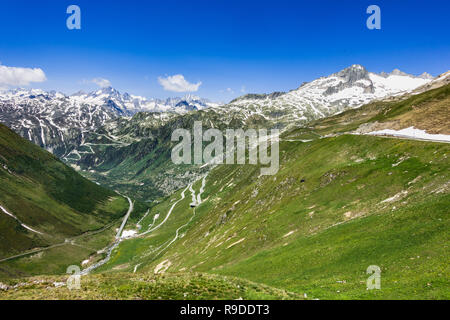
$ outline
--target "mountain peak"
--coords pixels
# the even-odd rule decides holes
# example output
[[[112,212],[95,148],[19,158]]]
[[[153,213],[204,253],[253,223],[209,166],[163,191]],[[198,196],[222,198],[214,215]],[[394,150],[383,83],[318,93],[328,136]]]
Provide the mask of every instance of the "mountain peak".
[[[110,86],[106,87],[104,87],[97,91],[96,94],[100,94],[113,95],[120,95],[120,92],[112,87]]]
[[[430,74],[426,72],[424,72],[419,76],[417,77],[424,79],[428,79],[430,80],[435,78]]]
[[[180,99],[187,100],[200,100],[201,98],[199,96],[191,94],[187,93],[189,94],[187,94],[183,97]]]
[[[359,64],[353,64],[353,65],[347,68],[348,69],[361,70],[365,70],[365,67]]]
[[[344,78],[345,82],[352,83],[362,79],[368,79],[369,74],[365,67],[362,67],[364,66],[357,64],[355,64],[342,70],[335,74],[333,75],[339,77]]]
[[[350,66],[345,68],[335,74],[344,74],[358,72],[367,72],[366,68],[363,66],[359,64],[354,64]]]
[[[410,76],[410,75],[396,68],[396,69],[393,70],[390,74],[390,75],[405,76]]]

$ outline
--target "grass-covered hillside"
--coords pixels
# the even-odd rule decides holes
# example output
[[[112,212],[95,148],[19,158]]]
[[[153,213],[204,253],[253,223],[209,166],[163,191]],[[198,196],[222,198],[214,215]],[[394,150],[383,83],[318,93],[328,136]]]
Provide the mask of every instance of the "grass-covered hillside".
[[[339,137],[322,139],[307,143],[297,142],[282,142],[282,158],[280,172],[275,176],[259,177],[259,169],[252,166],[222,166],[213,170],[207,177],[203,203],[194,209],[190,208],[191,194],[187,189],[185,199],[177,203],[170,217],[161,227],[142,237],[122,242],[109,263],[98,271],[159,272],[206,272],[240,277],[317,298],[448,298],[449,216],[449,144],[345,135]],[[181,196],[177,192],[166,201],[156,206],[142,223],[143,231],[162,222],[170,208]],[[379,265],[382,270],[382,291],[366,291],[366,268],[371,265]],[[193,188],[198,194],[201,185],[200,180]]]
[[[307,137],[289,134],[280,143],[280,170],[275,176],[261,176],[258,166],[218,166],[206,177],[202,203],[194,209],[190,207],[193,192],[198,197],[203,180],[196,181],[192,189],[181,190],[153,208],[141,223],[144,236],[121,243],[109,263],[98,271],[116,272],[121,271],[149,273],[203,272],[240,277],[317,298],[449,298],[449,216],[450,144],[345,134],[337,135],[343,125],[356,129],[365,122],[360,118],[377,104],[366,106],[351,113],[323,120],[319,134],[307,128],[302,132],[309,134],[312,141],[302,142]],[[448,100],[448,86],[413,97],[409,100],[386,103],[372,114],[368,120],[389,115],[411,117],[416,107],[427,109],[437,105],[435,112],[442,115]],[[375,264],[382,269],[382,290],[366,291],[367,267]],[[165,221],[170,208],[175,204],[170,217]]]
[[[222,299],[230,300],[235,299],[269,299],[284,300],[301,299],[305,297],[294,293],[245,280],[239,278],[197,273],[193,274],[171,274],[163,275],[123,273],[119,274],[100,274],[81,278],[81,290],[68,290],[66,286],[66,276],[52,276],[31,278],[21,281],[9,281],[4,288],[9,287],[8,291],[0,289],[0,300],[9,299],[27,299],[42,300],[55,299],[72,300],[76,299],[87,300],[107,300],[126,299],[139,300],[143,299],[150,300],[180,300],[185,299],[189,300]]]
[[[6,298],[37,298],[41,297],[76,298],[90,297],[167,299],[202,298],[255,298],[362,299],[450,299],[449,287],[450,185],[450,144],[350,134],[362,126],[377,122],[411,121],[405,125],[421,128],[425,120],[416,114],[417,107],[425,114],[436,114],[436,123],[440,123],[440,133],[448,133],[447,117],[449,89],[444,87],[402,100],[375,103],[316,122],[305,128],[298,128],[283,135],[280,142],[280,169],[274,176],[261,176],[259,165],[223,165],[213,168],[208,174],[187,187],[181,189],[151,207],[147,214],[130,221],[126,228],[136,230],[141,235],[124,241],[112,252],[111,259],[90,275],[82,278],[82,291],[76,292],[62,288],[54,289],[49,284],[34,284],[25,279],[21,290],[9,289],[2,294]],[[374,265],[381,268],[381,290],[366,290],[367,268]],[[254,285],[256,292],[245,292]],[[196,288],[197,297],[192,295],[192,288]],[[236,294],[234,285],[241,291]]]
[[[4,277],[41,273],[52,273],[54,267],[51,262],[38,258],[45,253],[39,253],[33,257],[37,262],[37,266],[33,263],[14,259],[3,262],[4,259],[27,252],[50,246],[57,246],[75,237],[99,230],[121,218],[126,213],[129,201],[115,193],[97,185],[82,177],[51,154],[19,136],[6,127],[0,124],[0,275]],[[59,252],[55,252],[52,260],[59,260],[64,261],[64,256],[79,256],[73,253],[78,249],[68,249],[69,246],[62,246]],[[85,252],[78,257],[87,256]]]

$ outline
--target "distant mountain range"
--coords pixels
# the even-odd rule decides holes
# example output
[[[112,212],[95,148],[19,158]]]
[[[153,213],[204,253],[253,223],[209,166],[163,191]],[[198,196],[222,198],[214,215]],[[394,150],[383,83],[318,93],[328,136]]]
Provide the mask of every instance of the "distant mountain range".
[[[375,100],[379,100],[388,97],[401,95],[409,92],[432,81],[433,77],[427,73],[417,76],[404,73],[397,69],[388,74],[384,72],[380,74],[367,71],[363,66],[355,64],[345,69],[326,77],[322,77],[309,83],[304,83],[297,89],[287,92],[279,92],[260,95],[250,94],[231,101],[227,109],[245,113],[249,116],[256,114],[278,122],[291,123],[303,122],[324,117],[338,113],[351,108],[355,108]]]
[[[68,104],[80,106],[86,105],[95,106],[107,106],[114,112],[120,115],[131,116],[138,112],[166,112],[183,113],[194,110],[200,110],[205,108],[218,106],[218,104],[191,94],[180,97],[161,99],[150,99],[140,96],[131,95],[128,93],[121,93],[117,90],[111,87],[106,87],[99,90],[88,93],[81,91],[71,95],[66,95],[62,93],[54,91],[47,92],[40,89],[14,89],[0,92],[0,101],[7,102],[21,103],[40,102],[51,102],[56,105],[64,104]]]
[[[362,101],[371,101],[375,96],[384,97],[387,90],[382,84],[373,85],[359,94],[361,82],[369,84],[367,80],[362,82],[361,77],[373,77],[377,81],[400,81],[397,85],[397,89],[390,89],[395,95],[389,95],[383,99],[395,100],[422,91],[425,86],[437,86],[445,84],[445,80],[450,78],[447,74],[432,80],[406,75],[397,76],[395,70],[391,76],[370,75],[364,68],[355,65],[337,74],[314,81],[288,93],[275,93],[268,95],[248,95],[225,105],[180,115],[169,113],[139,113],[131,118],[119,118],[107,122],[103,127],[85,134],[80,145],[64,155],[64,161],[81,170],[91,179],[116,190],[133,195],[143,200],[167,195],[195,180],[206,170],[194,165],[181,168],[172,164],[170,160],[170,151],[174,144],[170,142],[171,133],[178,128],[192,128],[194,121],[202,121],[205,128],[237,128],[278,127],[285,130],[291,127],[304,126],[312,120],[323,118],[322,114],[340,113],[340,103],[337,109],[331,100],[340,94],[327,95],[323,94],[322,102],[315,104],[323,113],[310,112],[309,104],[304,108],[307,94],[311,95],[310,91],[305,89],[307,86],[318,91],[331,91],[332,86],[320,86],[322,82],[354,84],[353,89]],[[282,99],[287,99],[291,94],[294,98],[288,103],[281,103]],[[425,82],[425,84],[412,91],[409,90]],[[343,110],[356,108],[356,106],[346,106]]]
[[[362,65],[354,65],[337,73],[303,84],[299,88],[286,93],[280,92],[269,94],[249,94],[236,99],[224,106],[190,94],[180,98],[169,98],[165,100],[149,99],[120,92],[110,87],[89,93],[81,92],[68,96],[55,91],[47,92],[37,89],[17,89],[0,92],[0,121],[8,126],[24,137],[59,156],[67,153],[73,146],[82,143],[84,134],[99,128],[109,121],[121,117],[129,117],[139,112],[152,112],[176,114],[184,114],[188,112],[210,108],[226,121],[230,119],[238,119],[241,123],[264,120],[274,122],[275,126],[284,127],[328,116],[352,108],[360,106],[374,100],[407,93],[432,81],[432,76],[425,73],[419,76],[410,75],[396,69],[389,74],[383,73],[379,74],[368,72]]]
[[[375,100],[390,99],[430,86],[439,79],[425,73],[419,76],[410,75],[396,69],[390,73],[373,74],[360,65],[353,65],[334,74],[303,84],[297,89],[286,92],[276,92],[269,94],[247,94],[224,105],[220,105],[193,95],[163,100],[149,99],[120,92],[110,87],[89,93],[79,92],[69,96],[53,91],[16,89],[0,93],[0,121],[27,139],[55,154],[78,170],[83,170],[90,178],[116,190],[129,193],[139,192],[139,198],[144,199],[168,194],[194,180],[202,170],[192,167],[181,172],[167,164],[170,158],[170,133],[178,127],[190,128],[195,120],[202,120],[207,127],[223,128],[276,127],[284,130],[361,106]]]
[[[73,145],[81,141],[84,133],[97,129],[109,121],[123,116],[128,117],[140,112],[152,112],[182,114],[190,111],[203,109],[217,106],[217,104],[190,94],[180,98],[169,98],[165,100],[151,99],[131,95],[127,93],[122,94],[113,88],[109,87],[90,93],[79,92],[69,96],[54,91],[46,92],[39,89],[17,89],[0,92],[0,121],[8,126],[24,137],[57,155],[63,154]]]
[[[140,96],[131,95],[127,93],[122,94],[111,86],[97,91],[89,93],[85,93],[81,91],[68,97],[71,100],[81,105],[86,104],[97,106],[102,106],[106,105],[120,114],[129,116],[139,112],[169,112],[182,114],[189,111],[206,109],[205,108],[218,106],[218,104],[191,94],[186,95],[182,97],[168,98],[164,100],[162,99],[150,99]]]

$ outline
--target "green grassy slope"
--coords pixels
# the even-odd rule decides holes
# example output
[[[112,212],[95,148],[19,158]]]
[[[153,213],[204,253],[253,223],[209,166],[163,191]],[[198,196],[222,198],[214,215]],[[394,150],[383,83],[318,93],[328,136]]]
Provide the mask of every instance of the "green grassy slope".
[[[137,274],[122,273],[115,275],[96,275],[82,278],[81,282],[82,290],[69,290],[65,287],[55,287],[54,282],[66,283],[67,277],[59,276],[32,278],[21,281],[16,281],[9,286],[20,285],[19,290],[0,291],[0,300],[9,299],[50,299],[89,300],[94,299],[99,300],[134,299],[168,300],[177,299],[201,300],[210,299],[224,299],[228,300],[235,299],[275,299],[279,300],[302,299],[303,297],[294,293],[232,277],[227,277],[205,274],[173,274],[158,276]]]
[[[284,294],[257,294],[259,298],[281,297],[300,298],[306,293],[308,298],[331,299],[450,299],[449,285],[450,187],[450,144],[345,134],[367,123],[390,121],[408,121],[412,125],[426,123],[415,113],[417,109],[437,115],[437,120],[424,129],[445,133],[447,116],[449,89],[445,86],[401,101],[376,103],[313,123],[309,128],[299,128],[284,135],[280,143],[280,169],[275,176],[260,176],[260,166],[244,165],[223,165],[215,167],[208,174],[201,204],[193,209],[190,205],[192,193],[189,188],[179,190],[151,208],[140,224],[142,236],[124,241],[114,250],[110,261],[85,279],[85,292],[74,293],[58,289],[54,297],[157,298],[192,298],[183,296],[186,280],[189,288],[198,274],[207,274],[221,284],[231,281],[248,281],[280,290]],[[198,298],[235,298],[226,286],[219,285],[223,294],[216,294],[218,286],[203,280],[195,285],[200,291]],[[374,264],[381,268],[381,290],[366,290],[367,268]],[[6,291],[4,298],[35,298],[44,296],[44,287],[31,285],[30,290]],[[199,179],[193,186],[194,193],[198,194],[202,183]],[[135,218],[127,225],[127,229],[136,228]],[[252,298],[256,295],[244,293],[239,297]],[[159,293],[170,288],[172,294]],[[145,232],[159,225],[150,234]],[[157,288],[148,289],[157,282]],[[166,220],[168,212],[173,207],[171,214]]]
[[[100,229],[107,224],[117,220],[123,216],[128,208],[127,200],[113,192],[103,188],[87,180],[65,165],[51,154],[20,137],[9,129],[0,123],[0,204],[4,209],[18,218],[17,220],[7,215],[4,211],[0,211],[0,260],[33,249],[58,244],[69,238]],[[0,263],[0,274],[7,275],[15,275],[24,269],[7,263]],[[25,225],[38,232],[34,232],[20,225]]]
[[[207,200],[195,209],[189,208],[191,193],[186,190],[186,198],[177,204],[171,216],[162,227],[143,237],[124,242],[115,252],[110,262],[99,271],[122,271],[153,272],[161,265],[168,266],[166,272],[206,272],[240,277],[317,298],[449,298],[449,216],[450,144],[351,135],[339,135],[306,142],[292,141],[292,131],[280,145],[280,170],[275,176],[261,177],[258,166],[218,166],[208,174],[205,194],[201,197]],[[397,117],[412,118],[415,108],[408,107],[408,103],[442,115],[440,111],[447,106],[449,89],[445,87],[410,98],[407,102],[390,102],[377,110],[373,104],[353,111],[351,118],[345,114],[321,121],[321,132],[305,129],[297,129],[312,136],[346,132],[369,120],[391,113]],[[155,225],[162,221],[171,205],[180,198],[181,190],[153,208],[142,224],[146,228],[158,213]],[[382,290],[366,291],[366,268],[371,265],[378,265],[382,270]],[[375,108],[369,118],[364,118],[368,111],[363,108]],[[201,181],[194,184],[194,190],[198,193]],[[180,237],[171,244],[178,228]]]
[[[138,272],[153,272],[157,265],[171,261],[167,272],[201,271],[237,276],[318,298],[448,298],[449,216],[449,145],[445,144],[345,135],[338,137],[318,140],[310,143],[282,142],[282,166],[278,174],[272,177],[259,177],[259,169],[252,166],[220,166],[209,174],[204,197],[209,199],[196,208],[196,215],[190,224],[181,230],[181,237],[165,250],[160,251],[174,237],[176,229],[188,222],[194,210],[189,208],[190,196],[178,203],[167,223],[147,237],[127,241],[120,246],[111,260],[102,270],[132,270],[138,264]],[[383,290],[374,292],[365,290],[366,270],[369,265],[381,266],[383,274]],[[178,193],[154,208],[143,225],[149,224],[156,212],[162,214],[157,221],[161,221],[172,200],[180,198]],[[200,190],[197,182],[194,190]]]

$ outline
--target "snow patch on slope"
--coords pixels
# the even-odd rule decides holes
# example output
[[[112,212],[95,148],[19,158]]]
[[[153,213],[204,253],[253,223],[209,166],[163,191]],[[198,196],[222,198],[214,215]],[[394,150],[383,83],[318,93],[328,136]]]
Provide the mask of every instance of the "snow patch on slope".
[[[423,130],[412,127],[399,130],[386,129],[367,133],[369,135],[385,135],[398,137],[405,138],[410,138],[424,140],[441,141],[446,142],[450,142],[450,135],[440,134],[430,134]]]
[[[35,230],[28,226],[22,223],[16,216],[9,212],[2,206],[0,204],[0,209],[7,215],[18,221],[21,225],[24,228],[32,232],[42,235],[43,233],[40,232]]]

